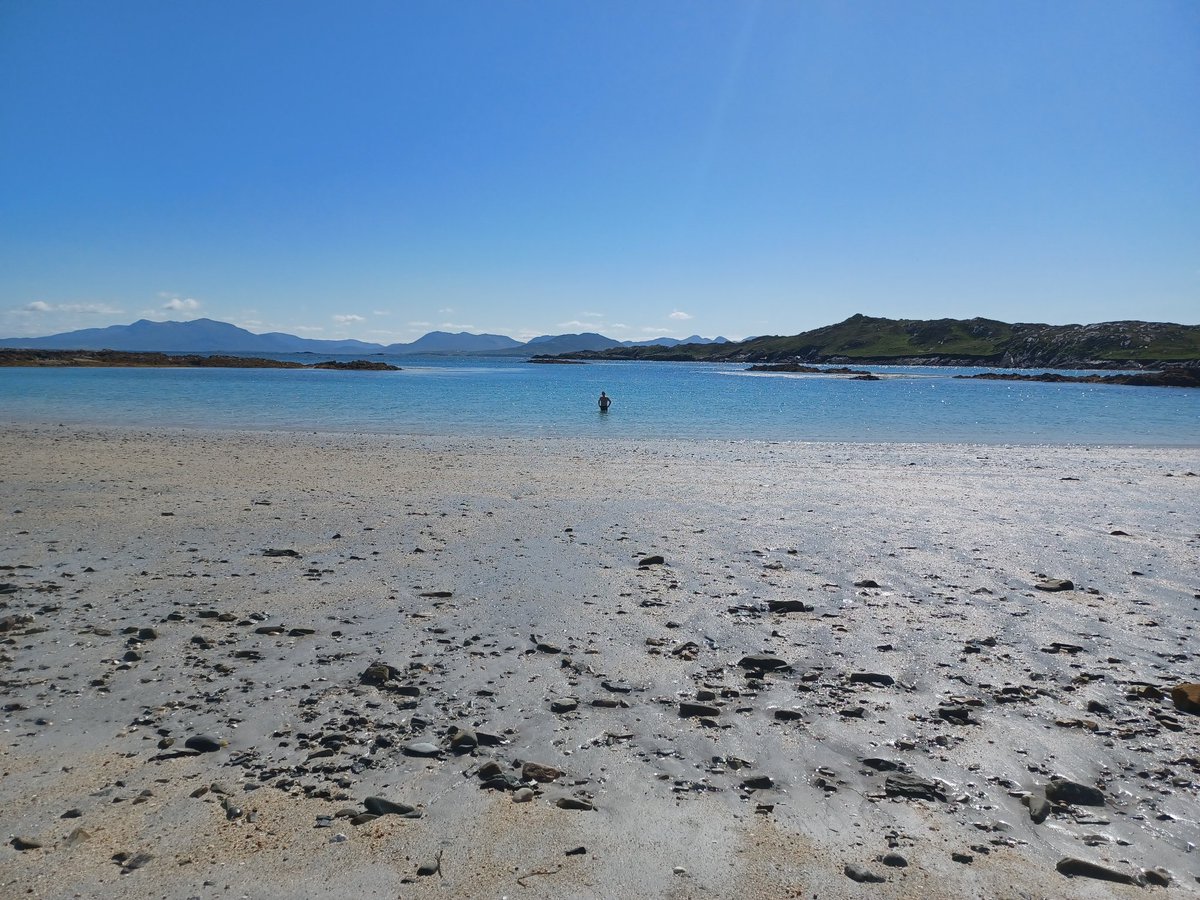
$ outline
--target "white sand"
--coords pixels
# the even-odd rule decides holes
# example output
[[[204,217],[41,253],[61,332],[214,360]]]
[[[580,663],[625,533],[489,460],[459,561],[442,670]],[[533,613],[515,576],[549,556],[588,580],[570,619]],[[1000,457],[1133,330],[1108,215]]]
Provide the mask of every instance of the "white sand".
[[[41,842],[40,849],[0,848],[0,896],[170,897],[423,896],[489,897],[1142,896],[1142,889],[1057,874],[1056,861],[1074,856],[1132,874],[1160,865],[1174,874],[1173,891],[1196,891],[1200,717],[1177,713],[1168,700],[1127,699],[1132,690],[1200,680],[1195,634],[1200,580],[1200,455],[1194,450],[696,442],[621,443],[20,427],[0,434],[0,565],[26,567],[0,571],[0,616],[27,616],[0,634],[6,711],[0,741],[0,829]],[[526,804],[480,787],[473,770],[488,759],[549,763],[567,773]],[[1104,790],[1104,807],[1063,807],[1037,825],[1019,799],[1057,774]],[[445,744],[448,728],[467,725],[508,739],[471,755],[416,759],[400,752],[412,740]],[[946,801],[886,797],[884,774],[861,759],[889,759],[943,785]],[[423,818],[314,824],[374,794],[421,807]],[[374,661],[394,665],[422,695],[414,700],[358,681]],[[716,727],[678,716],[678,703],[703,690],[716,694]],[[749,681],[737,661],[760,651],[782,656],[792,670]],[[204,732],[229,742],[217,753],[174,756],[188,736]],[[217,794],[189,795],[221,781],[244,816],[229,820]],[[889,881],[862,886],[842,874],[846,863],[864,865]],[[1077,590],[1048,594],[1032,588],[1043,576],[1073,579]],[[767,600],[802,599],[813,612],[767,614]],[[964,705],[979,725],[953,725],[936,711]],[[892,687],[849,683],[854,672],[890,674]],[[270,624],[315,629],[310,637],[254,633]],[[586,795],[595,811],[559,810],[555,799]],[[153,856],[125,875],[113,854]],[[441,874],[418,878],[416,867],[441,852]],[[552,714],[551,699],[578,697],[576,713]],[[753,775],[770,775],[773,789],[741,789]],[[668,565],[638,570],[639,558],[662,553]],[[140,643],[122,630],[144,626],[159,636]],[[878,862],[889,850],[905,856],[907,869]],[[301,558],[264,558],[265,548],[297,550]],[[592,708],[593,698],[624,700],[626,708]],[[796,710],[799,720],[776,721],[775,709]],[[537,652],[532,635],[564,652]],[[691,640],[695,659],[671,651]],[[77,826],[91,837],[67,845]]]

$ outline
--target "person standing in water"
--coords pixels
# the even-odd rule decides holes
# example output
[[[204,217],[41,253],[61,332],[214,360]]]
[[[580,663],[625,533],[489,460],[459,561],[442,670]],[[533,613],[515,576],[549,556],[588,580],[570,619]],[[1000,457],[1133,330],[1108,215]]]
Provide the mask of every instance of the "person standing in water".
[[[611,399],[602,391],[598,400],[599,411],[603,412],[607,412],[611,403]]]

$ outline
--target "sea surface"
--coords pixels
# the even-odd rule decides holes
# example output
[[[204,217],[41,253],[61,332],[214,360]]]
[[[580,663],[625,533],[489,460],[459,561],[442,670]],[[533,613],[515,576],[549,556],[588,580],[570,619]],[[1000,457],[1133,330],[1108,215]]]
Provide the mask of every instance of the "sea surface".
[[[597,362],[580,365],[550,365],[503,358],[403,357],[390,360],[404,368],[399,372],[351,372],[278,369],[0,368],[0,422],[363,432],[410,434],[803,441],[1039,443],[1200,447],[1200,391],[1190,389],[955,380],[952,376],[984,370],[937,367],[863,367],[884,377],[878,381],[858,381],[839,376],[749,373],[746,364]],[[610,412],[601,415],[595,402],[602,389],[614,399]],[[311,356],[282,357],[313,363]]]

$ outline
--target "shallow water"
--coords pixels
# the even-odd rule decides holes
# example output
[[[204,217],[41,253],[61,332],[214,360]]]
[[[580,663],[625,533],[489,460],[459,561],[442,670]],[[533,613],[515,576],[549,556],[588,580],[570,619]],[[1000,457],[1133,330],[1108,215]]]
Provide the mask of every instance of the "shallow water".
[[[409,357],[395,360],[404,371],[383,373],[268,369],[0,368],[0,421],[16,422],[434,434],[469,434],[803,441],[962,442],[1200,446],[1200,390],[1079,384],[1018,383],[956,380],[952,376],[982,370],[920,367],[867,367],[885,378],[870,383],[837,376],[748,373],[744,364],[603,362],[580,365],[541,365],[513,359]],[[595,402],[602,389],[614,398],[611,411],[601,415]]]

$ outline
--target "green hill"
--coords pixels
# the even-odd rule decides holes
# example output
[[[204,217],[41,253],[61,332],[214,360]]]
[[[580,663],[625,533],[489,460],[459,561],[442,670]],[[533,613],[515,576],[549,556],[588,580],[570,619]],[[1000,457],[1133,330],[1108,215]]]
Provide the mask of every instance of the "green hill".
[[[840,323],[793,336],[767,336],[721,345],[681,345],[673,348],[655,347],[617,348],[599,352],[572,354],[574,358],[762,362],[795,361],[809,363],[840,362],[1028,367],[1083,368],[1200,364],[1200,326],[1128,321],[1081,325],[1011,324],[989,319],[894,320],[856,315]]]

